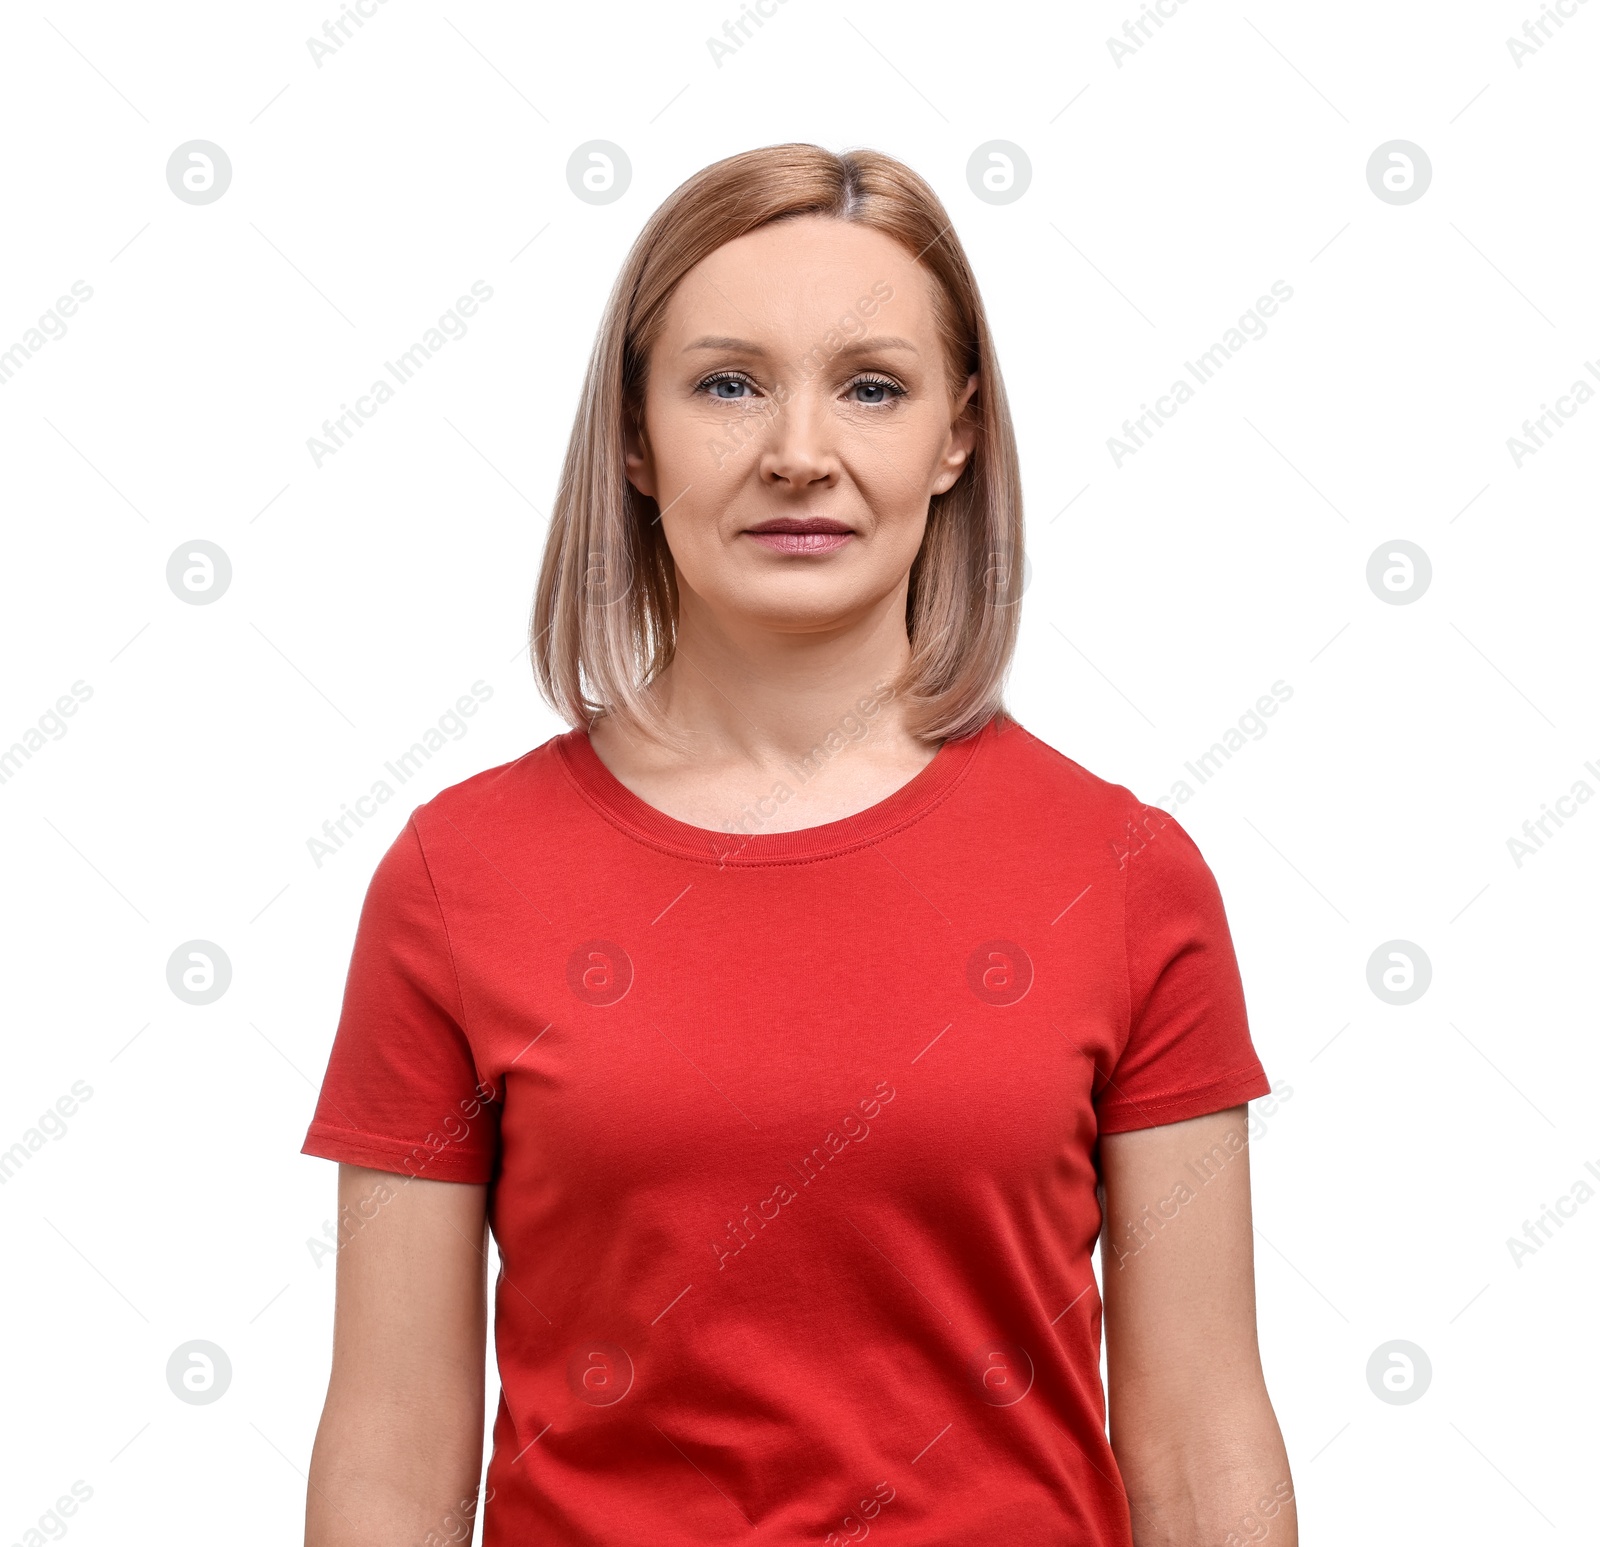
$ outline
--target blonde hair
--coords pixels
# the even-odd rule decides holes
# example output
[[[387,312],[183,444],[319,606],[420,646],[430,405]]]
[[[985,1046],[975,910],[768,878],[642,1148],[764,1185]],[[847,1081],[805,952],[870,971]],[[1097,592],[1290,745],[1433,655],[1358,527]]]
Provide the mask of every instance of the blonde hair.
[[[539,691],[575,727],[609,713],[625,728],[672,744],[680,740],[646,689],[673,658],[677,615],[676,575],[654,500],[634,489],[624,473],[624,425],[640,417],[648,355],[676,286],[697,263],[722,245],[786,217],[819,214],[868,226],[901,243],[934,278],[936,320],[944,337],[955,391],[975,372],[979,383],[967,411],[978,429],[972,454],[952,488],[931,498],[924,541],[910,571],[907,616],[911,661],[892,687],[913,734],[928,742],[965,736],[1003,709],[1002,688],[1016,642],[1023,580],[1023,512],[1015,436],[977,283],[946,212],[932,189],[904,164],[870,149],[837,155],[813,144],[793,143],[754,149],[714,163],[684,182],[655,211],[632,246],[611,293],[591,357],[556,493],[530,623],[530,654]]]

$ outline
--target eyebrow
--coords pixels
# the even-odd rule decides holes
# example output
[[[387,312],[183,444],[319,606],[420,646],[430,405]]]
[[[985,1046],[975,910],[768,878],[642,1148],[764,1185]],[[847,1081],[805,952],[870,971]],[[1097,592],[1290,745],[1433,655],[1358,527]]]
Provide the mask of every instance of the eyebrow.
[[[833,353],[838,354],[856,354],[878,350],[904,350],[916,355],[919,351],[910,340],[895,336],[878,336],[870,335],[847,343]],[[707,336],[696,340],[685,347],[685,353],[697,350],[711,350],[742,353],[763,357],[767,352],[754,342],[729,336]]]

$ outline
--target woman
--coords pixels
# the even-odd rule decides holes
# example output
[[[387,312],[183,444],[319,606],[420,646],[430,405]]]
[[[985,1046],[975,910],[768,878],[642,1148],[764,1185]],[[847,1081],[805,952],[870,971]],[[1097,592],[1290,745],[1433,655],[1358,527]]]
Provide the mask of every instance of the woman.
[[[626,262],[602,324],[555,505],[532,627],[540,688],[575,728],[421,806],[379,865],[364,905],[330,1066],[305,1150],[342,1163],[335,1353],[307,1494],[309,1547],[394,1547],[470,1534],[482,1455],[486,1221],[497,1239],[496,1346],[502,1387],[483,1513],[486,1545],[845,1542],[1103,1544],[1297,1540],[1289,1470],[1256,1353],[1245,1102],[1270,1089],[1252,1046],[1228,927],[1213,877],[1181,825],[1040,743],[1003,711],[1000,687],[1016,637],[1023,527],[1013,431],[976,284],[944,210],[921,179],[885,156],[787,144],[733,157],[694,176],[653,215]],[[1091,1257],[1102,1227],[1102,1188],[1110,1440],[1099,1375],[1102,1305]]]

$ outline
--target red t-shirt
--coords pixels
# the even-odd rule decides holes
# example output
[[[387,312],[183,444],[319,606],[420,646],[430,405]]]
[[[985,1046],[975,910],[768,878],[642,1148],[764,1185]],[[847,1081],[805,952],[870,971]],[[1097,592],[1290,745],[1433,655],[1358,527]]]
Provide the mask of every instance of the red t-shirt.
[[[495,1290],[495,1340],[502,1386],[484,1506],[485,1547],[840,1543],[881,1526],[885,1547],[1015,1543],[1129,1547],[1129,1512],[1108,1440],[1099,1370],[1101,1304],[1094,1277],[1097,1136],[1212,1113],[1269,1092],[1251,1041],[1231,937],[1214,877],[1178,821],[1078,766],[1002,715],[940,751],[908,785],[862,813],[801,831],[719,834],[668,818],[621,785],[578,730],[445,790],[417,809],[376,870],[361,915],[337,1034],[305,1153],[419,1177],[490,1184],[490,1219],[504,1268]],[[850,748],[837,736],[786,780],[790,792]]]

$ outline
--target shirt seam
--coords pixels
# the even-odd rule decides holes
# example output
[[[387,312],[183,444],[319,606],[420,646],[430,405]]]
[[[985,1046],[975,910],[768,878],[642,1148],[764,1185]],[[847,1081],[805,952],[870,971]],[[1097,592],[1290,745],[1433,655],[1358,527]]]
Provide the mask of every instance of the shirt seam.
[[[443,1150],[430,1150],[425,1143],[414,1143],[407,1140],[357,1127],[342,1127],[320,1119],[314,1119],[307,1131],[308,1138],[320,1135],[332,1139],[347,1137],[371,1141],[367,1147],[378,1149],[391,1149],[408,1152],[419,1149],[426,1150],[430,1155],[437,1156],[443,1154]],[[472,1153],[489,1158],[493,1157],[494,1151],[491,1146]],[[451,1140],[451,1144],[461,1144],[460,1140]]]
[[[594,812],[622,835],[657,852],[718,869],[739,868],[750,869],[773,868],[817,863],[844,857],[875,845],[902,832],[933,813],[955,794],[970,773],[982,748],[974,745],[961,769],[953,775],[947,787],[925,806],[881,832],[846,842],[842,846],[816,854],[729,861],[701,855],[643,833],[614,813],[584,784],[564,753],[558,754],[558,762],[566,779]]]
[[[300,1152],[319,1158],[329,1158],[352,1164],[366,1164],[369,1159],[389,1163],[375,1168],[389,1170],[391,1165],[410,1180],[427,1179],[489,1183],[494,1179],[499,1156],[495,1149],[462,1150],[458,1147],[435,1150],[425,1143],[411,1144],[359,1129],[340,1128],[314,1120],[308,1129]],[[355,1155],[357,1160],[345,1161],[346,1155]]]
[[[1122,928],[1121,933],[1124,973],[1123,982],[1125,1012],[1124,1016],[1125,1028],[1123,1042],[1116,1059],[1110,1062],[1110,1071],[1114,1072],[1116,1066],[1132,1041],[1134,1010],[1131,971],[1131,954],[1128,935],[1129,895],[1131,888],[1131,856],[1125,856],[1120,867],[1123,880],[1121,891]],[[1115,839],[1113,838],[1113,852],[1115,852]]]
[[[484,1084],[482,1069],[479,1065],[476,1045],[469,1026],[459,965],[449,924],[438,893],[437,886],[419,825],[414,811],[407,822],[414,835],[445,940],[458,1002],[459,1025],[472,1060],[477,1089],[481,1091]]]
[[[1200,1085],[1183,1087],[1162,1096],[1140,1099],[1122,1097],[1095,1103],[1097,1114],[1108,1115],[1123,1112],[1155,1111],[1199,1098],[1258,1077],[1266,1078],[1264,1067],[1258,1059]]]

